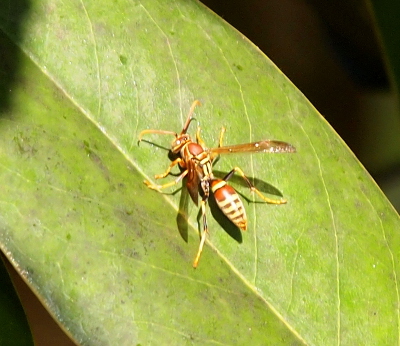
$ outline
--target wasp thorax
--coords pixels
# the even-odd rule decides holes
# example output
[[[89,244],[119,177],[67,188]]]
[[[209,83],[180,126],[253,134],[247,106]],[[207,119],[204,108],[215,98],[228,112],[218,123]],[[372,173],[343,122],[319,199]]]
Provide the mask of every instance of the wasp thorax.
[[[204,152],[204,150],[199,144],[191,142],[192,143],[189,143],[188,147],[190,154],[196,156]]]

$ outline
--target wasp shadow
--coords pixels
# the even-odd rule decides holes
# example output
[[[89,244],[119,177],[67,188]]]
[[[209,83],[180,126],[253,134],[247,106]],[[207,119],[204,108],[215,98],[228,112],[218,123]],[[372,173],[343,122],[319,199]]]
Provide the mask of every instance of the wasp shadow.
[[[178,229],[179,232],[181,236],[186,243],[188,242],[188,231],[189,223],[188,225],[189,214],[188,209],[189,211],[189,204],[190,196],[186,186],[186,182],[187,180],[185,177],[182,182],[182,187],[178,189],[175,192],[181,191],[178,214],[177,213],[176,221]]]
[[[256,188],[262,192],[279,197],[283,197],[283,195],[277,188],[270,184],[258,178],[252,177],[247,177],[252,183]],[[228,183],[232,182],[233,183],[245,187],[249,189],[247,182],[239,175],[232,175],[228,181]],[[216,170],[212,170],[217,177],[221,177],[221,179],[226,176],[226,172]],[[244,195],[242,193],[238,192],[245,200],[249,202],[254,202]],[[261,202],[264,203],[266,202]]]

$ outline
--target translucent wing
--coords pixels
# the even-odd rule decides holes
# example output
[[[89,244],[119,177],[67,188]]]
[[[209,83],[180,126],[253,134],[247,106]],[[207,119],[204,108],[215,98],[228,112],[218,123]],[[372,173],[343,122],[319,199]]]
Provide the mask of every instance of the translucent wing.
[[[271,153],[291,153],[296,152],[296,148],[290,144],[285,142],[273,140],[264,140],[264,141],[242,144],[226,146],[219,147],[215,148],[207,149],[207,151],[213,154],[220,154],[243,153],[256,153],[260,152]]]
[[[187,189],[193,201],[197,206],[198,204],[198,189],[200,180],[195,168],[194,165],[193,161],[189,160],[187,170],[188,168],[187,185]]]

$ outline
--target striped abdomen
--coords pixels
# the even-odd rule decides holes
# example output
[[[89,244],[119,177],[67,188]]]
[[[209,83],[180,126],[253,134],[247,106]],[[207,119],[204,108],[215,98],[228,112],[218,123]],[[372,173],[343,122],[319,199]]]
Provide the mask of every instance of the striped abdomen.
[[[229,219],[233,223],[242,230],[247,230],[247,219],[245,210],[243,204],[235,190],[230,186],[224,180],[218,179],[213,179],[211,182],[211,189],[213,193],[218,206],[221,210]]]

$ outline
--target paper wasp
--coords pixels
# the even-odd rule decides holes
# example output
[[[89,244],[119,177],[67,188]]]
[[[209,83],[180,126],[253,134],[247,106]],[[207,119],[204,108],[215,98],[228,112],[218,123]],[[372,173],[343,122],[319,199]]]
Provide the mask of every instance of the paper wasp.
[[[143,181],[149,188],[158,191],[177,184],[186,176],[187,182],[187,188],[193,202],[198,206],[198,196],[201,195],[201,208],[203,223],[203,229],[197,254],[193,263],[193,268],[197,267],[203,248],[208,230],[206,215],[206,207],[210,194],[214,196],[217,206],[233,224],[243,231],[247,230],[247,218],[243,204],[235,190],[226,182],[237,172],[244,180],[252,192],[256,193],[265,203],[278,204],[287,203],[284,199],[276,200],[268,198],[261,193],[250,181],[239,167],[234,167],[223,179],[215,178],[212,169],[213,162],[220,154],[241,153],[255,153],[259,152],[274,153],[282,152],[291,153],[297,151],[292,145],[286,142],[271,140],[265,140],[257,142],[227,146],[222,145],[225,128],[222,128],[219,138],[219,146],[215,148],[207,148],[200,136],[200,126],[196,133],[196,142],[193,142],[187,131],[190,124],[195,107],[201,104],[197,100],[193,102],[180,135],[172,131],[150,129],[142,131],[139,135],[139,143],[145,134],[153,133],[160,134],[166,134],[175,136],[171,146],[171,152],[175,157],[167,169],[163,174],[155,175],[155,180],[167,177],[174,166],[179,165],[182,173],[174,180],[162,185],[155,185],[147,181]]]

